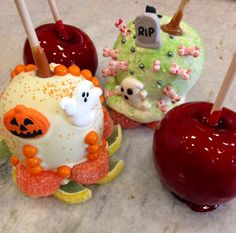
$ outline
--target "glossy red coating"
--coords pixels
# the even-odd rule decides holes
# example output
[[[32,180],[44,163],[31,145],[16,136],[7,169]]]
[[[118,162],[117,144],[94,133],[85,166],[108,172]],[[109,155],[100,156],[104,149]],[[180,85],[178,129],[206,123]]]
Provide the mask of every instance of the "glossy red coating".
[[[211,110],[213,104],[205,102],[194,102],[181,105],[169,111],[161,122],[160,128],[155,131],[153,146],[154,161],[162,182],[176,195],[187,203],[192,210],[201,211],[206,211],[213,210],[219,204],[230,200],[236,196],[236,113],[228,109],[224,108],[219,123],[217,127],[211,127],[205,121]]]
[[[86,69],[90,70],[95,76],[97,68],[98,63],[98,59],[96,49],[93,43],[86,33],[75,27],[68,25],[64,25],[65,30],[69,36],[69,41],[61,35],[57,30],[56,24],[44,24],[35,29],[41,46],[45,52],[48,59],[49,63],[53,62],[59,64],[64,64],[67,68],[72,65],[77,65],[81,70]],[[28,40],[26,40],[24,48],[24,53],[23,58],[25,64],[34,64],[31,49]]]

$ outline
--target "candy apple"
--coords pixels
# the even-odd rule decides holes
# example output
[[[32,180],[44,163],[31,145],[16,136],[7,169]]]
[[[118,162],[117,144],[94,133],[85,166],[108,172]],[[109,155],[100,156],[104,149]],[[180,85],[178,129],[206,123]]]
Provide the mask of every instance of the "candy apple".
[[[68,39],[63,37],[58,31],[55,24],[44,24],[35,29],[42,48],[46,54],[48,59],[49,63],[53,62],[58,64],[62,64],[68,67],[74,64],[80,67],[80,69],[86,69],[90,70],[95,75],[97,68],[98,61],[97,54],[95,47],[93,43],[86,33],[85,33],[78,28],[68,25],[64,25],[65,30],[69,37]],[[26,40],[24,48],[24,53],[23,58],[25,64],[34,64],[31,49],[28,40]]]
[[[194,211],[207,211],[215,209],[219,204],[230,200],[236,196],[236,113],[228,109],[224,108],[219,122],[217,126],[213,127],[208,124],[206,119],[210,112],[212,107],[212,103],[202,102],[194,102],[181,105],[169,111],[161,122],[160,128],[156,130],[153,143],[153,152],[155,164],[161,180],[170,190],[174,194],[189,205]]]

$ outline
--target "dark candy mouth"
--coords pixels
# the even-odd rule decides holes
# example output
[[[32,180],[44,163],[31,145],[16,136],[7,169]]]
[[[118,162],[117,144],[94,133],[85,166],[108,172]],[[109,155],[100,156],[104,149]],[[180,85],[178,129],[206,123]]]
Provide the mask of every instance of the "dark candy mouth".
[[[25,133],[21,132],[22,133],[18,134],[17,131],[11,131],[13,130],[9,131],[14,135],[22,138],[34,138],[42,135],[42,131],[40,130],[36,131],[35,129],[33,132],[34,133],[27,132],[29,133]]]

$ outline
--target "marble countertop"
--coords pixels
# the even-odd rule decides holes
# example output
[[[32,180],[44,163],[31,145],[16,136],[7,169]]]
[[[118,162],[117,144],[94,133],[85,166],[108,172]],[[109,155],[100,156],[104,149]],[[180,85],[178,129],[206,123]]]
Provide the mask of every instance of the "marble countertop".
[[[152,161],[152,145],[153,131],[146,128],[131,130],[124,130],[124,140],[118,155],[124,159],[126,166],[119,178],[104,186],[93,186],[93,198],[84,204],[71,206],[64,204],[53,198],[31,199],[20,193],[12,182],[10,167],[7,161],[0,160],[0,232],[9,233],[20,233],[25,232],[36,233],[40,232],[55,233],[59,232],[72,233],[76,232],[85,233],[177,233],[200,233],[210,232],[219,233],[223,232],[232,233],[236,232],[236,200],[222,205],[215,211],[203,214],[191,211],[187,206],[177,200],[164,188],[160,182]],[[199,31],[206,46],[206,61],[201,78],[188,96],[187,100],[200,100],[213,101],[219,86],[230,62],[231,57],[236,48],[236,0],[192,0],[186,10],[184,19]],[[65,23],[77,26],[88,33],[96,45],[99,56],[99,64],[98,75],[101,79],[101,68],[107,67],[107,59],[102,58],[102,47],[112,47],[118,32],[113,24],[120,16],[129,21],[137,15],[143,12],[146,4],[153,5],[158,8],[158,13],[172,15],[178,2],[177,0],[132,0],[128,1],[124,0],[72,0],[68,1],[58,0],[58,6]],[[9,79],[9,71],[17,64],[22,62],[22,50],[25,34],[18,17],[13,1],[1,0],[0,29],[0,92],[4,89]],[[53,21],[46,1],[26,0],[35,26]],[[235,90],[230,92],[226,102],[226,106],[236,110]],[[236,90],[236,81],[231,89]]]

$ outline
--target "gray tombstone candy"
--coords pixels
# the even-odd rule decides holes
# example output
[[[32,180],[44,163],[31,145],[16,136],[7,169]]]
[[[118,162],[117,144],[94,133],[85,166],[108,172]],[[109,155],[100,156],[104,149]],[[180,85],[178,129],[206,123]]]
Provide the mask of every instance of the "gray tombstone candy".
[[[136,40],[136,45],[140,47],[147,48],[153,48],[153,49],[162,47],[161,46],[160,29],[160,23],[159,19],[157,15],[153,13],[146,13],[142,15],[137,17],[135,20]]]

